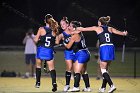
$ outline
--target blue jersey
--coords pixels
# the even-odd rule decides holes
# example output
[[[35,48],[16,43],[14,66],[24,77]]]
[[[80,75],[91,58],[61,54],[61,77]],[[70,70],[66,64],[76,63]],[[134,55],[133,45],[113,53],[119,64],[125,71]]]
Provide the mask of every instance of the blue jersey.
[[[74,53],[72,49],[73,48],[68,49],[66,48],[64,52],[64,56],[65,60],[74,60]],[[68,44],[70,40],[71,36],[70,34],[67,34],[64,30],[63,33],[62,33],[64,37],[64,43]]]
[[[100,54],[100,60],[103,61],[111,61],[115,59],[115,48],[112,42],[112,32],[111,34],[108,30],[108,26],[102,26],[103,30],[103,32],[99,34],[98,35],[99,40],[100,44],[100,50],[99,48]]]
[[[90,53],[87,48],[85,42],[84,36],[83,36],[82,32],[80,33],[79,34],[81,38],[79,42],[75,42],[73,45],[73,49],[75,54],[75,61],[78,61],[78,63],[82,63],[83,64],[89,61],[90,57]]]
[[[45,26],[44,28],[46,32],[46,33],[44,36],[40,36],[37,46],[37,53],[36,58],[43,60],[47,60],[48,61],[53,59],[54,57],[54,51],[53,47],[55,44],[55,36],[52,35],[52,30],[48,27]]]

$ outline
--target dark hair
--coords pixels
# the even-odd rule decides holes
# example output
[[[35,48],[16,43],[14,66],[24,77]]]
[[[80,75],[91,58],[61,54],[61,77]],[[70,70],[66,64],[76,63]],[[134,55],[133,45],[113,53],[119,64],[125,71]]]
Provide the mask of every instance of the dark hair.
[[[68,25],[69,23],[68,18],[66,16],[64,17],[63,18],[61,21],[65,21]]]
[[[28,35],[32,35],[33,34],[33,30],[34,29],[30,28],[27,33]]]
[[[74,28],[81,27],[82,26],[81,22],[77,21],[71,21],[71,25],[72,23]]]
[[[100,17],[98,21],[100,21],[102,25],[107,25],[110,21],[110,16],[106,16],[108,17]]]

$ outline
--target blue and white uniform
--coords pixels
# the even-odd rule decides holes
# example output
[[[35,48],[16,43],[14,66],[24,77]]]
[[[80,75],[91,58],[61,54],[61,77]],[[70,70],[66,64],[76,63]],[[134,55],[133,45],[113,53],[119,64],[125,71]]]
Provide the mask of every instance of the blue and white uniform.
[[[44,28],[46,32],[47,33],[43,36],[40,36],[37,46],[37,53],[36,58],[43,60],[49,61],[50,60],[54,59],[54,49],[53,48],[55,44],[55,36],[52,35],[52,31],[49,27],[45,26],[44,27]]]
[[[101,27],[103,28],[103,32],[99,34],[98,35],[99,40],[100,44],[100,49],[99,47],[100,55],[100,60],[103,61],[111,61],[115,59],[115,48],[112,42],[112,32],[111,34],[108,30],[108,26],[104,25]]]
[[[82,63],[83,64],[89,61],[90,57],[90,52],[89,52],[87,47],[86,46],[84,37],[82,33],[83,32],[79,33],[81,37],[81,38],[79,42],[75,42],[73,45],[73,50],[75,54],[75,61],[79,60],[78,61],[78,63]]]
[[[64,56],[65,60],[73,60],[74,62],[74,53],[72,49],[72,47],[69,49],[66,48],[64,52]],[[67,44],[69,43],[71,36],[70,34],[67,34],[64,30],[63,33],[62,33],[64,37],[64,43]]]

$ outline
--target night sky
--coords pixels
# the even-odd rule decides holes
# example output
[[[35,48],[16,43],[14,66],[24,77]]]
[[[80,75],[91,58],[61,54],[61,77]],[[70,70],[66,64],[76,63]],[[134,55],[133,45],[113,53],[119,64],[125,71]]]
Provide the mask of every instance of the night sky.
[[[44,16],[49,13],[53,15],[54,19],[56,19],[59,23],[63,16],[67,16],[69,20],[69,21],[74,20],[81,21],[83,26],[83,27],[94,26],[92,25],[97,25],[97,21],[99,17],[104,16],[111,16],[111,20],[110,24],[114,27],[120,30],[126,30],[132,35],[136,37],[137,37],[137,41],[134,41],[134,40],[130,38],[126,38],[126,43],[127,47],[140,47],[140,34],[139,30],[140,24],[139,25],[140,17],[139,13],[140,9],[140,1],[138,0],[5,0],[1,0],[0,3],[0,45],[22,45],[22,41],[24,37],[26,32],[29,28],[33,28],[34,30],[35,35],[39,27],[39,24],[44,25],[43,20],[44,20]],[[86,39],[87,46],[91,47],[95,47],[97,36],[95,32],[84,32],[84,35]],[[122,47],[123,41],[123,37],[115,35],[113,35],[114,39],[114,44],[118,47]],[[11,8],[6,8],[10,6]],[[13,10],[16,9],[17,11]]]

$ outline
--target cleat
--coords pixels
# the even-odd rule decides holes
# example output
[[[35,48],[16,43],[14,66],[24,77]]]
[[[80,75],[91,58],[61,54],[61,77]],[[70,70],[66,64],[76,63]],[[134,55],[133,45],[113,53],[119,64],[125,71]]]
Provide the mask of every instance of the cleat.
[[[40,88],[40,82],[36,82],[35,88]]]
[[[105,88],[99,88],[99,93],[104,93],[105,92]]]
[[[53,84],[52,92],[53,90],[53,92],[57,91],[57,84],[55,84],[57,83]]]
[[[70,86],[69,85],[65,85],[64,90],[62,91],[67,92],[70,88]]]
[[[80,92],[80,91],[79,87],[72,87],[74,88],[67,90],[70,92]]]
[[[81,91],[86,92],[91,92],[91,88],[89,87],[85,88]]]
[[[109,93],[113,93],[116,89],[117,88],[113,85],[109,88],[111,89],[107,92]]]

